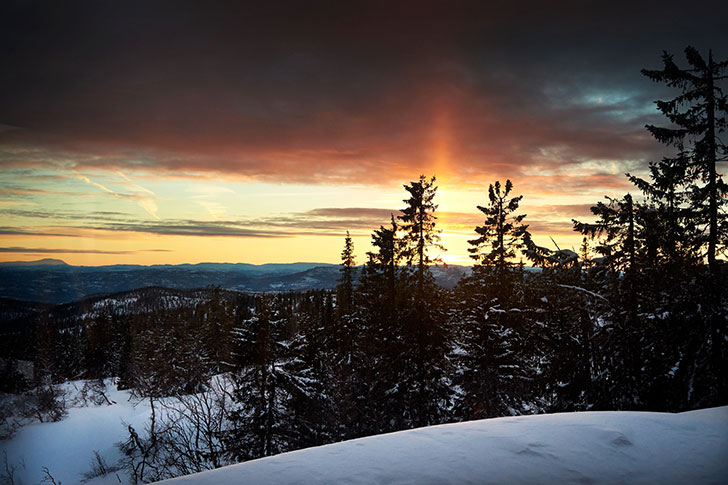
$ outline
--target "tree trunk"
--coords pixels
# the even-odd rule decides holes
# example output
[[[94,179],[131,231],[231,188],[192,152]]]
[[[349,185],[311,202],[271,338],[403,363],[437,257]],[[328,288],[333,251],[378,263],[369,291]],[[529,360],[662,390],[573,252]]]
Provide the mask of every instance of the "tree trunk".
[[[716,156],[715,123],[715,104],[714,81],[714,66],[712,56],[712,51],[709,52],[709,64],[708,68],[707,119],[708,126],[706,137],[708,145],[707,164],[708,164],[709,176],[708,188],[709,192],[709,225],[708,258],[709,270],[712,282],[712,285],[716,283],[715,279],[717,272],[716,250],[718,237],[717,230],[717,210]]]

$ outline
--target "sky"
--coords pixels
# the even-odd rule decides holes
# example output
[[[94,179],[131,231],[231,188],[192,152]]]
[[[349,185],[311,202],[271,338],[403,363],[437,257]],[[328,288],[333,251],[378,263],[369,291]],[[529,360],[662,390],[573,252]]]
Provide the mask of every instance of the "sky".
[[[653,102],[676,93],[641,76],[641,68],[660,69],[663,50],[674,54],[678,64],[685,65],[683,50],[689,44],[722,60],[728,57],[727,5],[717,1],[567,2],[76,2],[3,1],[0,8],[0,261],[54,258],[78,265],[222,262],[338,262],[346,230],[352,233],[359,263],[364,263],[372,232],[404,206],[405,184],[422,174],[437,176],[438,223],[447,252],[440,255],[446,262],[468,264],[467,243],[484,219],[476,207],[487,204],[488,184],[511,179],[537,244],[577,249],[582,238],[572,230],[571,219],[591,220],[589,208],[606,195],[616,197],[635,192],[624,173],[645,173],[647,165],[668,153],[643,127],[648,123],[664,124]]]

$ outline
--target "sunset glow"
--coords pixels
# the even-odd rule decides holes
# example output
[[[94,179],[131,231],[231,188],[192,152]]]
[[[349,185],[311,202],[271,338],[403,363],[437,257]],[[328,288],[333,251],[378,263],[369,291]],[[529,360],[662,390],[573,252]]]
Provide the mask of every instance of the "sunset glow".
[[[486,204],[488,183],[511,178],[537,244],[577,248],[582,238],[572,231],[572,218],[589,219],[589,207],[606,195],[622,195],[631,188],[623,173],[640,173],[665,150],[646,133],[643,125],[656,117],[657,89],[641,77],[638,69],[655,60],[662,49],[675,50],[668,25],[653,21],[647,12],[603,13],[587,34],[578,27],[579,10],[559,12],[532,7],[528,17],[509,9],[470,5],[421,4],[416,11],[382,5],[353,6],[319,17],[315,8],[245,8],[177,9],[172,16],[159,5],[127,8],[120,4],[37,10],[27,3],[10,4],[3,16],[4,64],[14,66],[0,81],[0,239],[0,261],[57,258],[76,265],[318,261],[337,262],[346,230],[353,235],[358,263],[364,263],[372,231],[403,207],[403,185],[423,174],[437,176],[439,225],[448,263],[470,264],[466,243],[482,220],[476,206]],[[719,21],[694,28],[694,43],[718,37]],[[643,24],[653,22],[651,38],[643,38]],[[569,37],[579,30],[581,41],[576,46]]]

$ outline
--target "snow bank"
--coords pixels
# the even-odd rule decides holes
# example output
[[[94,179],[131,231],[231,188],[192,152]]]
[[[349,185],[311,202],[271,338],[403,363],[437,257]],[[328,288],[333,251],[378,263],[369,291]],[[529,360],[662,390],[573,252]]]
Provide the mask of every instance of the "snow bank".
[[[288,484],[295,483],[367,484],[374,483],[690,483],[728,483],[728,406],[679,414],[620,412],[589,412],[503,418],[445,425],[371,437],[288,453],[172,480],[173,484],[264,483]],[[6,452],[9,465],[15,466],[15,484],[38,484],[44,476],[41,467],[47,467],[56,480],[66,485],[78,483],[90,469],[94,450],[98,450],[109,465],[114,465],[121,456],[114,444],[127,438],[126,422],[141,430],[151,411],[147,401],[136,404],[129,400],[129,393],[109,386],[107,395],[116,404],[71,408],[66,419],[56,423],[36,423],[23,427],[12,440],[0,441],[0,462]],[[128,483],[128,477],[121,471],[90,480],[89,485]],[[70,396],[82,386],[83,382],[66,384]]]
[[[282,484],[305,483],[353,484],[498,483],[684,483],[689,484],[728,483],[728,406],[678,414],[638,412],[588,412],[502,418],[437,426],[371,437],[288,453],[171,480],[172,484],[271,483]]]
[[[10,440],[0,441],[0,465],[3,469],[3,453],[7,454],[8,465],[14,468],[14,484],[39,484],[44,477],[41,467],[46,467],[57,482],[67,485],[80,483],[84,474],[90,471],[94,450],[98,451],[108,465],[114,465],[121,456],[114,443],[127,439],[128,433],[123,423],[131,424],[141,430],[150,415],[149,401],[131,401],[129,391],[117,391],[115,386],[111,385],[106,388],[108,398],[116,404],[69,408],[67,417],[58,422],[42,423],[38,422],[25,426]],[[115,473],[89,481],[89,484],[118,484],[120,479],[127,483],[125,474],[119,471],[119,479]],[[64,383],[68,399],[72,401],[78,395],[84,381]],[[0,477],[5,474],[4,468],[0,473]]]

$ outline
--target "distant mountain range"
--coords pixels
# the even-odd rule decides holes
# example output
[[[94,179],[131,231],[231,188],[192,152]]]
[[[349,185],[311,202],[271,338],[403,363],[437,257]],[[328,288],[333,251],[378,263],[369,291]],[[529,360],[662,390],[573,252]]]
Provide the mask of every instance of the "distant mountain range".
[[[243,263],[210,263],[143,266],[139,265],[73,266],[56,259],[43,259],[38,261],[0,263],[0,296],[19,300],[58,304],[76,301],[88,296],[125,291],[152,286],[180,289],[202,288],[213,285],[232,290],[258,292],[335,288],[340,277],[339,266],[325,263],[301,263],[255,265]],[[432,272],[439,284],[451,288],[470,268],[451,265],[446,267],[433,267]]]
[[[0,262],[0,268],[5,267],[24,267],[47,266],[68,266],[68,264],[61,260],[49,258],[39,260],[31,261]]]

